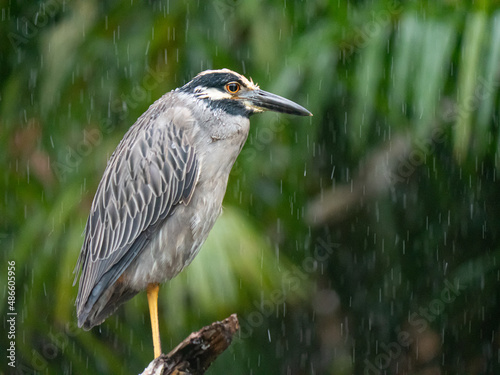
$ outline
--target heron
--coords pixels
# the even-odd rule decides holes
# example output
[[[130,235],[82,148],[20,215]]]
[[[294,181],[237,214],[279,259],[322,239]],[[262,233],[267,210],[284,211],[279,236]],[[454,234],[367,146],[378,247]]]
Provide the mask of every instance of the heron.
[[[155,359],[161,355],[158,314],[158,299],[159,285],[173,278],[189,265],[197,254],[221,212],[230,172],[249,134],[249,116],[264,111],[271,111],[301,116],[313,116],[307,109],[285,98],[262,90],[250,79],[228,69],[202,71],[183,86],[165,94],[151,105],[128,130],[109,159],[93,200],[84,232],[84,240],[75,269],[74,286],[79,278],[78,294],[75,302],[79,327],[88,330],[100,324],[125,302],[140,292],[146,290],[151,322]]]

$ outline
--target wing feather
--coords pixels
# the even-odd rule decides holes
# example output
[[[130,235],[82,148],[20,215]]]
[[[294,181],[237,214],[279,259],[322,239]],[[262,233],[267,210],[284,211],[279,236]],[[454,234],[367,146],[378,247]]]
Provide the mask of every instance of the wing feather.
[[[88,313],[99,296],[107,285],[114,283],[148,243],[151,229],[160,223],[171,214],[176,205],[183,203],[187,204],[194,191],[198,174],[198,165],[196,151],[183,130],[172,123],[155,123],[158,119],[143,115],[125,136],[111,157],[95,195],[85,230],[85,240],[75,270],[75,284],[81,270],[79,289],[76,302],[79,318]]]

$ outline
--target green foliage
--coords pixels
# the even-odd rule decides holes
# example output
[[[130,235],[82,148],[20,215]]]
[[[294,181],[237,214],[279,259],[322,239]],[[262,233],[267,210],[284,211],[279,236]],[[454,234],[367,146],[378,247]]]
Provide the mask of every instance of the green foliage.
[[[498,1],[461,2],[369,1],[264,2],[223,0],[209,2],[48,1],[25,4],[17,2],[3,4],[0,31],[0,157],[1,166],[0,280],[6,280],[7,260],[16,261],[17,367],[26,373],[138,373],[151,361],[153,352],[146,298],[139,294],[99,328],[86,332],[75,326],[73,271],[82,241],[82,233],[94,193],[108,158],[129,126],[163,93],[179,86],[203,69],[227,67],[250,76],[263,88],[304,104],[315,116],[304,120],[271,113],[253,117],[250,136],[231,174],[222,215],[199,256],[187,270],[161,288],[160,307],[163,348],[166,352],[193,330],[236,311],[242,324],[241,338],[215,364],[211,373],[319,374],[380,373],[498,373],[500,217],[499,156],[500,11]],[[7,317],[7,288],[0,296],[0,315]],[[319,201],[324,220],[312,209],[312,201]],[[8,347],[7,336],[1,335],[0,348]]]

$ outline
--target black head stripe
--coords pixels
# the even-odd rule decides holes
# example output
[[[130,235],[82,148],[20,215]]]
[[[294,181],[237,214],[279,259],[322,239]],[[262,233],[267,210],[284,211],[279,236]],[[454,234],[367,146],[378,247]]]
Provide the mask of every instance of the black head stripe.
[[[200,86],[210,88],[223,88],[226,83],[233,82],[237,82],[244,86],[246,85],[238,75],[232,73],[226,72],[215,72],[211,73],[201,74],[197,76],[191,81],[186,84],[180,88],[180,91],[187,92],[194,92],[195,88]]]

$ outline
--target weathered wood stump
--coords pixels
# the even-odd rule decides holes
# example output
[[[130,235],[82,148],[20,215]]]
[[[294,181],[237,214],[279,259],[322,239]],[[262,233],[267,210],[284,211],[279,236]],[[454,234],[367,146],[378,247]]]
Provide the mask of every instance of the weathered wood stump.
[[[168,354],[163,354],[151,362],[141,375],[199,375],[204,374],[213,361],[223,352],[228,348],[232,341],[233,336],[239,329],[239,323],[236,314],[233,314],[226,319],[220,322],[215,322],[208,326],[204,327],[197,332],[193,332]]]

